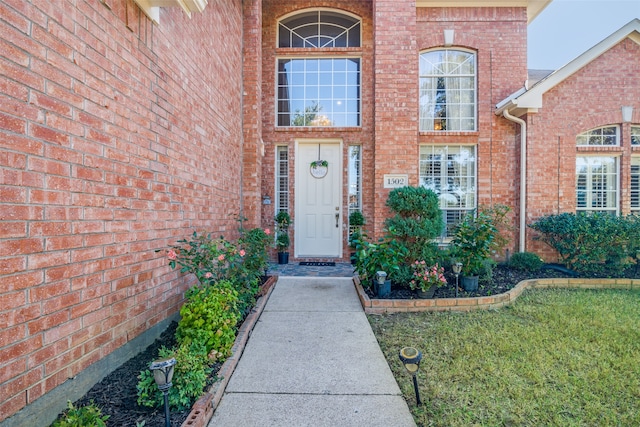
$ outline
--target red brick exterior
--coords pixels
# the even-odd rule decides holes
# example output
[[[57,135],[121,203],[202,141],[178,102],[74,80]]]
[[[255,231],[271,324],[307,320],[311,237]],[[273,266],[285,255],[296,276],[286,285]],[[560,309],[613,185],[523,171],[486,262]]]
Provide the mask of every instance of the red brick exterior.
[[[640,45],[627,38],[607,51],[545,94],[543,98],[543,108],[536,113],[531,113],[526,117],[528,128],[528,164],[527,225],[545,215],[576,211],[576,155],[600,154],[619,157],[620,213],[625,215],[630,213],[630,156],[640,156],[640,146],[631,146],[629,139],[631,124],[640,124]],[[619,147],[576,147],[576,135],[591,129],[608,125],[621,125],[622,140]],[[527,249],[540,253],[548,260],[555,261],[555,254],[547,247],[533,239],[535,231],[527,229]],[[621,106],[633,106],[634,111],[631,123],[622,123]]]
[[[472,144],[478,147],[478,203],[489,205],[500,203],[513,207],[515,226],[517,212],[518,164],[513,160],[519,157],[514,124],[494,114],[496,104],[522,86],[527,78],[526,60],[527,8],[415,8],[415,2],[404,0],[348,1],[296,1],[263,1],[263,52],[262,117],[265,152],[262,192],[273,197],[275,179],[273,172],[275,145],[289,145],[291,204],[295,203],[294,180],[294,142],[296,138],[342,138],[344,146],[343,163],[347,164],[347,147],[352,144],[362,146],[363,213],[367,219],[369,235],[382,236],[384,219],[389,215],[385,203],[390,190],[383,188],[383,174],[409,174],[409,185],[418,185],[418,156],[420,144]],[[292,54],[290,49],[276,49],[277,20],[286,14],[310,7],[325,7],[350,12],[362,18],[362,48],[355,51],[362,56],[362,126],[358,128],[331,128],[301,130],[275,127],[275,64],[277,55]],[[478,58],[478,130],[474,132],[418,132],[418,56],[421,51],[444,46],[444,29],[455,29],[455,46],[476,51]],[[263,213],[263,226],[271,226],[274,212],[272,207]],[[347,205],[347,171],[344,167],[344,206]],[[349,257],[344,230],[344,258]],[[309,48],[310,54],[318,54]]]
[[[160,10],[160,25],[154,25],[131,0],[110,0],[104,4],[99,0],[39,1],[12,0],[0,3],[0,361],[0,422],[178,310],[188,283],[168,267],[164,253],[155,252],[198,229],[232,236],[238,228],[233,216],[240,212],[240,165],[256,148],[242,150],[242,53],[243,13],[241,0],[210,2],[204,12],[189,19],[177,8]]]
[[[236,214],[247,216],[249,226],[273,227],[274,206],[262,204],[264,195],[275,200],[275,146],[289,147],[290,206],[295,206],[295,141],[299,138],[340,139],[343,144],[343,213],[348,205],[348,146],[362,146],[362,206],[370,236],[380,237],[387,214],[383,174],[407,174],[411,185],[418,185],[420,144],[474,145],[477,149],[477,193],[479,205],[506,204],[513,209],[510,251],[518,248],[520,127],[495,113],[495,105],[525,85],[526,71],[527,15],[526,7],[418,8],[412,0],[248,0],[210,1],[205,11],[187,18],[179,8],[161,8],[159,25],[152,24],[132,0],[73,0],[43,1],[7,0],[0,3],[0,359],[0,422],[178,311],[189,282],[168,267],[162,249],[198,229],[236,238]],[[603,152],[620,154],[621,214],[629,213],[629,159],[640,151],[623,138],[620,148],[575,148],[575,135],[595,127],[621,123],[621,105],[634,106],[633,123],[640,123],[640,46],[628,38],[544,95],[544,108],[525,117],[528,128],[527,224],[546,214],[575,211],[575,156],[582,152]],[[301,53],[276,47],[277,21],[284,15],[310,7],[343,10],[362,18],[361,48],[335,48],[330,52],[361,57],[361,126],[356,128],[279,128],[275,127],[276,57]],[[453,46],[475,52],[477,57],[477,132],[418,132],[418,59],[421,51],[444,47],[444,30],[455,30]],[[527,232],[527,249],[553,256]],[[342,259],[349,257],[345,227]],[[624,123],[622,135],[629,135],[630,123]]]

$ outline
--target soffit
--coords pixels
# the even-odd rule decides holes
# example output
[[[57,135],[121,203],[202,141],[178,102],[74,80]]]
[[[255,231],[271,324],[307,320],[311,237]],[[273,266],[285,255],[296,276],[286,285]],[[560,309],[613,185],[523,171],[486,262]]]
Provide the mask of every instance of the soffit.
[[[527,10],[528,24],[545,8],[550,4],[552,0],[416,0],[416,6],[419,7],[526,7]]]

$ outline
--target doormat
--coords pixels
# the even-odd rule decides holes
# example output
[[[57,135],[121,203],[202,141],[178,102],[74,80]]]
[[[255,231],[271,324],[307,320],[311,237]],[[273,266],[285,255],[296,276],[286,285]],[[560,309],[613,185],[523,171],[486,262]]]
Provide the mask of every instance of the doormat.
[[[302,266],[335,266],[335,262],[299,262],[299,265]]]

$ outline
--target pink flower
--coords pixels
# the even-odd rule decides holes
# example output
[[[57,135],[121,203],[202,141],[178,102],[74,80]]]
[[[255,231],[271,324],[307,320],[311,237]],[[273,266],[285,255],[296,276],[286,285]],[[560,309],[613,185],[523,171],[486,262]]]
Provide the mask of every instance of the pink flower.
[[[205,274],[205,278],[209,278],[213,277],[213,274],[211,272],[208,272]]]
[[[173,250],[169,250],[167,255],[169,260],[175,260],[177,257],[177,255],[175,251]]]
[[[225,260],[225,256],[226,255],[222,254],[218,256],[218,261],[223,261]]]
[[[246,253],[245,250],[240,250],[239,253],[240,256],[243,257],[244,257]]]
[[[267,229],[264,230],[264,231],[266,235],[270,235],[271,234],[271,230],[267,228]]]

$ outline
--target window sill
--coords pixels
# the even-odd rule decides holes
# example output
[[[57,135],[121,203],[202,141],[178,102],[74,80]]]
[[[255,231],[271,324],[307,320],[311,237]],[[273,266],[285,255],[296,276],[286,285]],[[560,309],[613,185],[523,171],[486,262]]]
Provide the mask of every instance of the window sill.
[[[275,132],[304,132],[308,133],[313,132],[319,132],[323,133],[332,132],[358,132],[362,131],[362,127],[305,127],[301,126],[299,127],[275,127]]]
[[[478,136],[480,132],[476,131],[419,131],[419,136]]]
[[[622,146],[576,146],[577,152],[582,153],[586,152],[586,153],[590,152],[601,153],[621,153],[624,151]]]

